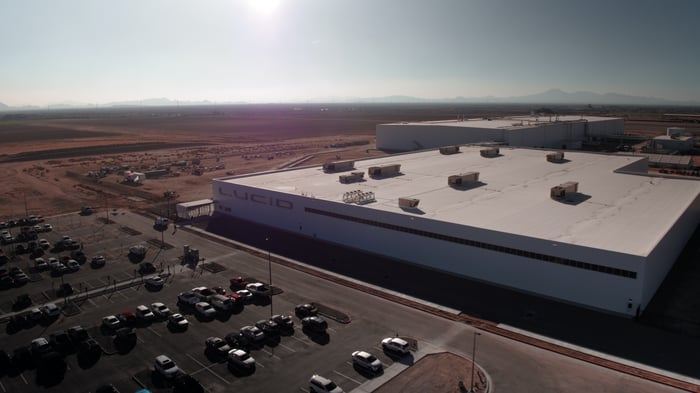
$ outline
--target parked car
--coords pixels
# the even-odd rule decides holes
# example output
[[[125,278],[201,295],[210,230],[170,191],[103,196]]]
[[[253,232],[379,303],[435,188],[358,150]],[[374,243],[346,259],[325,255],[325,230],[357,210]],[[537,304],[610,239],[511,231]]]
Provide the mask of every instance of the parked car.
[[[79,325],[76,325],[71,327],[66,330],[71,340],[75,344],[77,344],[90,338],[90,337],[86,329]]]
[[[122,327],[117,329],[115,333],[114,343],[118,349],[127,349],[132,347],[136,344],[137,340],[136,333],[133,328],[127,327]]]
[[[141,262],[139,266],[138,272],[143,275],[150,274],[154,273],[156,270],[155,266],[152,263],[148,262]]]
[[[264,332],[263,334],[262,330],[254,326],[245,326],[240,329],[240,333],[244,336],[249,340],[255,342],[260,341],[265,339]]]
[[[47,270],[49,267],[48,263],[42,258],[40,257],[36,258],[35,257],[34,263],[35,261],[35,268],[38,272],[39,271]]]
[[[167,379],[174,379],[181,372],[178,366],[168,356],[164,355],[160,355],[155,358],[155,371],[159,373],[162,376]]]
[[[49,319],[54,319],[60,316],[60,308],[54,303],[48,303],[41,307],[41,311],[43,315],[44,318]]]
[[[283,315],[277,314],[278,315],[273,315],[271,319],[272,320],[277,323],[280,329],[284,330],[285,329],[293,329],[294,325],[294,322],[291,316],[287,315]]]
[[[28,294],[22,294],[18,296],[17,296],[13,303],[13,307],[12,305],[13,310],[20,310],[28,307],[32,305],[32,301]]]
[[[161,289],[164,285],[164,280],[159,276],[155,276],[148,278],[145,283],[146,287],[150,288],[151,289]]]
[[[38,338],[34,339],[30,342],[29,348],[32,355],[36,358],[44,354],[51,352],[53,349],[50,343],[47,339],[43,337]]]
[[[182,374],[177,376],[173,382],[173,393],[204,393],[204,388],[197,379],[188,374]]]
[[[136,308],[136,314],[137,318],[138,318],[145,321],[151,321],[155,319],[155,316],[151,310],[151,309],[144,305],[138,305]]]
[[[200,297],[195,294],[196,293],[190,292],[181,292],[178,296],[178,304],[183,304],[192,306],[201,301]]]
[[[262,330],[265,335],[270,336],[278,335],[279,333],[279,327],[275,321],[271,320],[260,320],[255,323],[255,326],[261,330]]]
[[[250,291],[243,289],[245,290],[240,290],[236,291],[236,293],[239,297],[240,300],[244,302],[249,302],[252,300],[253,296],[253,295]]]
[[[80,269],[80,265],[79,262],[73,259],[70,259],[66,265],[66,266],[69,270],[74,272],[79,270]]]
[[[208,337],[205,342],[206,351],[217,356],[222,358],[227,356],[228,352],[232,349],[227,343],[224,339],[217,337]]]
[[[47,249],[51,248],[51,243],[46,240],[47,239],[41,238],[38,242],[39,246],[44,249]]]
[[[50,334],[49,341],[53,348],[58,351],[65,354],[71,351],[73,345],[68,334],[64,330],[60,330]]]
[[[99,268],[105,266],[106,262],[106,261],[105,257],[101,255],[96,255],[98,256],[93,257],[90,264],[94,268]]]
[[[255,359],[246,351],[241,349],[233,349],[229,351],[227,356],[229,365],[245,369],[250,370],[254,369],[256,365]]]
[[[211,319],[215,318],[217,313],[215,309],[209,303],[205,302],[199,302],[195,304],[195,309],[199,316],[207,319]]]
[[[168,319],[168,323],[171,327],[175,329],[182,330],[187,329],[187,328],[189,324],[188,320],[181,314],[179,313],[175,313],[170,315]]]
[[[351,355],[352,361],[354,365],[371,372],[375,373],[379,372],[383,369],[383,365],[381,361],[373,355],[365,351],[354,351]]]
[[[239,276],[235,276],[237,277],[232,277],[230,280],[230,286],[231,288],[236,290],[240,289],[244,289],[248,283],[248,282],[241,277]]]
[[[72,285],[69,283],[64,283],[59,286],[59,287],[56,293],[58,297],[65,297],[71,295],[74,291]]]
[[[244,349],[249,347],[251,342],[246,336],[239,332],[234,332],[226,335],[224,338],[230,347],[235,348],[239,348]]]
[[[383,350],[399,354],[404,355],[408,354],[410,350],[408,342],[398,337],[390,337],[382,340],[381,343]]]
[[[80,264],[82,265],[83,264],[87,261],[87,257],[83,251],[79,250],[75,250],[70,253],[70,257],[75,260]]]
[[[102,325],[103,327],[108,329],[115,330],[119,328],[122,324],[121,322],[117,317],[113,315],[105,316],[102,320]]]
[[[152,303],[150,308],[152,312],[156,318],[162,318],[160,319],[166,318],[171,314],[171,310],[163,303],[159,302],[156,302]]]
[[[254,283],[251,283],[246,285],[246,290],[250,291],[253,295],[254,296],[270,296],[271,292],[269,288],[262,283],[258,282]]]
[[[95,356],[101,354],[103,350],[101,346],[98,341],[93,338],[88,338],[80,342],[78,351],[84,355]]]
[[[130,311],[125,311],[121,313],[116,315],[116,316],[120,321],[123,327],[124,326],[135,326],[138,321],[136,314]]]
[[[14,281],[14,286],[19,286],[25,284],[30,281],[30,278],[24,272],[20,272],[12,277]]]
[[[344,391],[332,381],[329,379],[316,374],[313,374],[309,381],[309,387],[310,393],[343,393]]]
[[[295,307],[295,311],[296,315],[300,318],[306,318],[304,317],[314,316],[318,314],[318,310],[316,306],[312,304],[308,303],[303,303],[305,304],[300,304],[296,306]]]
[[[302,319],[302,323],[303,329],[316,333],[325,333],[328,327],[327,322],[318,316],[310,316]]]

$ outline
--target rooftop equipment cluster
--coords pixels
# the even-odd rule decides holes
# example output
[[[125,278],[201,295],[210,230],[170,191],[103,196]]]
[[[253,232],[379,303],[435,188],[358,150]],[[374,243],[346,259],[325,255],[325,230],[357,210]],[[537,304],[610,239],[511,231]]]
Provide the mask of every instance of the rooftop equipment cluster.
[[[355,190],[353,191],[345,192],[343,195],[343,202],[348,203],[355,203],[360,205],[376,201],[374,192],[366,192],[359,190]]]
[[[448,185],[452,187],[457,187],[465,185],[471,182],[479,182],[479,172],[467,172],[459,174],[455,175],[448,176]]]
[[[546,160],[549,162],[560,162],[564,160],[564,152],[558,151],[559,152],[550,153],[546,154]]]
[[[491,147],[484,149],[480,150],[480,155],[483,157],[494,157],[499,156],[500,152],[499,148],[495,147]]]
[[[328,162],[323,164],[323,171],[327,173],[334,172],[338,172],[350,170],[354,169],[354,161],[350,160],[345,161],[340,161]]]
[[[391,176],[400,174],[401,164],[388,164],[390,165],[374,166],[368,168],[368,175],[374,178]]]
[[[364,172],[358,171],[357,172],[353,172],[350,174],[339,175],[339,181],[340,183],[345,184],[357,182],[362,181],[364,178]]]
[[[550,191],[550,197],[556,200],[560,200],[565,198],[567,194],[575,193],[578,192],[578,182],[573,181],[569,181],[561,184],[557,186],[552,187]]]

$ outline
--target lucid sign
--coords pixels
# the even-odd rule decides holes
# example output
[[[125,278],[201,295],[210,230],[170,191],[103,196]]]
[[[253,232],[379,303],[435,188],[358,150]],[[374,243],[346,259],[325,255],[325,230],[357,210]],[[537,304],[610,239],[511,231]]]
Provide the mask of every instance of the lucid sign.
[[[249,201],[254,203],[272,206],[285,209],[293,209],[294,206],[292,202],[288,200],[272,197],[257,193],[250,193],[246,191],[237,190],[233,189],[231,194],[223,191],[223,189],[219,186],[219,193],[225,196],[242,200]]]

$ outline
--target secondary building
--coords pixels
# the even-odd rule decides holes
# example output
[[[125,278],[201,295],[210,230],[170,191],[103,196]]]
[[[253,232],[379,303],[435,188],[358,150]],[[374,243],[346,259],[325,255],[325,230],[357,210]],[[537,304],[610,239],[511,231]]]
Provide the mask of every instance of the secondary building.
[[[412,151],[450,145],[478,143],[490,141],[512,146],[563,149],[579,149],[584,141],[592,141],[599,137],[624,134],[624,122],[623,118],[616,118],[589,116],[516,116],[501,118],[487,118],[381,124],[376,126],[376,147],[381,150],[398,151]]]
[[[215,214],[229,215],[302,235],[383,255],[413,264],[610,312],[632,316],[645,308],[700,221],[700,182],[647,175],[647,159],[643,157],[500,147],[452,146],[445,148],[337,164],[277,171],[215,179],[213,183]]]

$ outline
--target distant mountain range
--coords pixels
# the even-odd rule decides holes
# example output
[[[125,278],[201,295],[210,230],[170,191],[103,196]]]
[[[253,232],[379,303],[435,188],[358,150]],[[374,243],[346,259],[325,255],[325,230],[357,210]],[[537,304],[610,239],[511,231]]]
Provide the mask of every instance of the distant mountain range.
[[[416,97],[395,95],[391,96],[367,98],[355,97],[324,97],[302,101],[305,103],[470,103],[477,104],[482,103],[513,104],[563,104],[618,105],[661,105],[700,106],[700,102],[694,101],[676,101],[653,97],[644,97],[613,93],[601,94],[587,91],[567,92],[557,89],[551,89],[540,93],[522,96],[500,97],[489,96],[468,98],[464,97],[459,97],[439,99],[428,99]],[[0,102],[0,111],[8,111],[42,109],[62,109],[102,107],[143,107],[176,106],[227,105],[253,103],[244,101],[234,102],[188,101],[181,101],[164,98],[150,98],[150,99],[115,102],[100,105],[75,103],[66,103],[54,104],[43,107],[32,106],[12,107]],[[301,101],[282,101],[276,103],[300,103]]]

